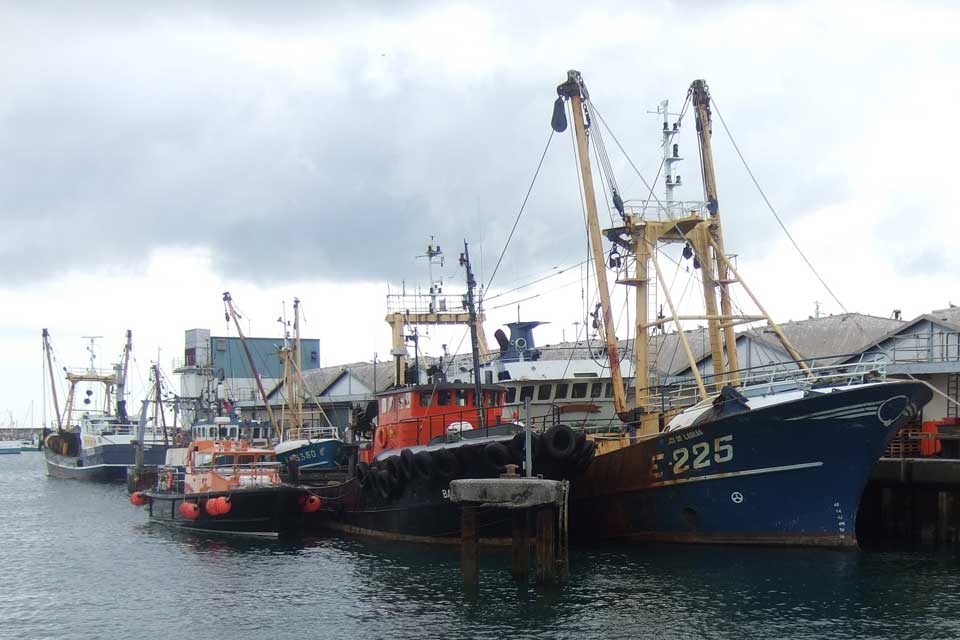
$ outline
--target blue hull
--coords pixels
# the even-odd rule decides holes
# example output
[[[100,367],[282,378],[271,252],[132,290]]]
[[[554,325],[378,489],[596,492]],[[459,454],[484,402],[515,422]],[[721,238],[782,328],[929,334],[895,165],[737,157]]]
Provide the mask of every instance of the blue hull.
[[[281,453],[277,452],[277,459],[286,465],[291,455],[298,455],[299,469],[334,469],[340,466],[337,461],[342,447],[342,442],[335,440],[323,440],[307,443],[295,449]]]
[[[572,535],[581,539],[611,538],[676,542],[823,545],[843,547],[856,545],[856,516],[861,495],[871,470],[892,437],[932,396],[922,383],[900,382],[863,387],[810,397],[715,420],[702,425],[654,436],[619,450],[596,457],[583,478],[575,484],[571,515]]]
[[[52,477],[104,482],[126,481],[127,467],[134,464],[136,459],[136,451],[134,445],[128,444],[117,445],[106,445],[81,451],[79,456],[66,456],[58,454],[48,448],[44,449],[48,475]],[[149,466],[159,466],[165,463],[166,447],[162,445],[146,445],[144,449],[144,465]]]

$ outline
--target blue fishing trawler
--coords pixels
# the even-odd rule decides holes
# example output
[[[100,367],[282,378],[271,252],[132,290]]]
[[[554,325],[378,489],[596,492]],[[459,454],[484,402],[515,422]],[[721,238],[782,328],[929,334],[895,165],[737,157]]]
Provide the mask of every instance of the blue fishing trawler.
[[[571,534],[580,538],[677,542],[818,545],[844,547],[856,545],[856,514],[870,471],[897,430],[917,417],[933,394],[922,381],[884,379],[882,371],[850,365],[828,370],[812,367],[797,351],[746,285],[724,248],[711,142],[711,98],[704,80],[692,83],[683,107],[675,115],[661,102],[664,197],[629,206],[619,195],[592,103],[580,73],[572,70],[558,88],[552,124],[556,132],[567,129],[567,105],[573,119],[600,303],[594,321],[606,342],[615,406],[628,435],[600,441],[600,453],[574,486],[571,511]],[[621,283],[633,288],[636,307],[633,402],[627,401],[607,284],[607,270]],[[794,360],[784,368],[740,369],[734,327],[762,321]],[[703,202],[683,202],[674,195],[680,184],[677,135],[688,109],[696,123],[704,193]],[[649,334],[672,324],[690,363],[690,376],[683,380],[650,379],[649,372]],[[704,309],[701,315],[679,310],[657,258],[671,259],[703,291]],[[596,148],[613,215],[620,218],[611,229],[600,230],[587,140]],[[710,371],[696,359],[682,325],[692,320],[701,322],[709,341]],[[748,315],[735,303],[731,292],[737,283],[760,313]],[[654,316],[648,302],[659,292],[669,309]]]

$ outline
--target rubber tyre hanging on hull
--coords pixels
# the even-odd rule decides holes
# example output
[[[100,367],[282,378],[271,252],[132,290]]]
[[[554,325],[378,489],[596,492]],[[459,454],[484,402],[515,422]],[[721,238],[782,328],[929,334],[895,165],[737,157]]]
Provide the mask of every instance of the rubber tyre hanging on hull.
[[[398,456],[393,456],[385,460],[383,464],[385,470],[389,473],[394,484],[400,484],[404,479],[404,474],[401,466],[401,462]]]
[[[414,469],[417,476],[426,481],[429,481],[436,477],[436,470],[433,458],[431,453],[426,451],[419,451],[414,456]]]
[[[404,449],[400,452],[399,459],[401,472],[407,481],[411,481],[416,477],[415,462],[415,454],[408,449]]]
[[[576,445],[576,438],[574,432],[569,426],[562,424],[558,424],[547,430],[543,437],[543,443],[546,453],[553,459],[559,462],[563,462],[570,458],[575,451]]]
[[[515,434],[509,445],[514,457],[515,463],[522,464],[525,459],[525,434],[522,430],[520,433]],[[536,433],[531,433],[531,445],[532,453],[531,460],[536,461],[539,457],[542,443],[541,436]]]
[[[492,442],[485,445],[483,452],[485,460],[499,471],[505,469],[506,465],[511,463],[513,459],[512,451],[504,444],[500,442]]]
[[[379,495],[384,499],[389,499],[393,496],[396,486],[390,473],[390,472],[384,469],[381,469],[373,472],[376,480],[376,485]]]
[[[454,478],[459,474],[460,466],[456,456],[450,451],[446,449],[441,449],[434,453],[435,468],[438,476],[445,480],[450,480]]]
[[[355,476],[361,487],[366,487],[370,479],[370,466],[365,462],[360,461],[357,465],[355,471]]]

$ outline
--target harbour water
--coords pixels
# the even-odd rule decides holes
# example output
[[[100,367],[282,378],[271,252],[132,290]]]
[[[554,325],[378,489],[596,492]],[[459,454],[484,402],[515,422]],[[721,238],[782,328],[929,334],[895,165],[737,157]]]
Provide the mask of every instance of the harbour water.
[[[510,579],[508,554],[484,550],[479,596],[466,595],[461,587],[458,550],[377,543],[330,535],[294,543],[197,538],[147,524],[143,511],[130,505],[124,488],[45,478],[42,453],[29,453],[0,460],[0,508],[2,512],[0,638],[231,638],[507,638],[759,638],[779,640],[825,638],[960,638],[960,561],[955,556],[926,551],[840,551],[657,546],[573,549],[570,581],[559,587],[518,586]]]

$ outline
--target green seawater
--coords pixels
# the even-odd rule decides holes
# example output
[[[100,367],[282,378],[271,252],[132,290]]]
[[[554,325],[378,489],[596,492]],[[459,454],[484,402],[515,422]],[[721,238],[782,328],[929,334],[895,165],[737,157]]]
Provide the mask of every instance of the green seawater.
[[[508,552],[483,550],[480,593],[468,596],[461,586],[458,549],[379,543],[331,535],[292,543],[195,537],[147,523],[144,511],[129,504],[124,487],[95,485],[46,478],[42,453],[0,456],[0,638],[202,639],[375,638],[398,640],[429,638],[636,638],[679,639],[960,638],[960,561],[955,555],[934,553],[668,546],[610,546],[572,550],[570,580],[557,588],[517,585],[510,579]]]

